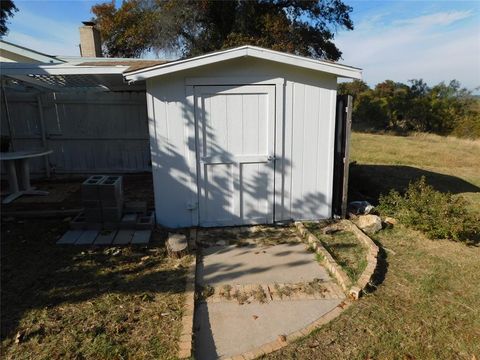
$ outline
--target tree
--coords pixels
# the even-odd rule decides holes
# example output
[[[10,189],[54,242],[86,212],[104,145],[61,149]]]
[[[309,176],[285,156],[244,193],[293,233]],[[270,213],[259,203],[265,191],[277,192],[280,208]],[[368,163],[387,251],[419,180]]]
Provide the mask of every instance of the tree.
[[[120,7],[116,8],[114,2],[94,5],[92,11],[101,33],[107,53],[112,56],[121,56],[127,54],[137,56],[151,49],[164,52],[173,51],[186,57],[247,44],[254,45],[311,57],[338,60],[341,56],[341,52],[333,43],[335,31],[339,28],[353,30],[353,24],[349,15],[352,9],[340,0],[319,0],[315,1],[289,0],[245,0],[225,1],[203,0],[125,0]]]
[[[18,11],[18,8],[17,8],[12,0],[0,0],[0,38],[1,38],[8,33],[7,20],[8,18],[13,16],[14,12]]]
[[[354,99],[355,100],[360,94],[369,90],[370,90],[369,86],[363,81],[361,80],[357,80],[356,78],[356,80],[349,82],[338,83],[338,93],[341,95],[352,95]]]

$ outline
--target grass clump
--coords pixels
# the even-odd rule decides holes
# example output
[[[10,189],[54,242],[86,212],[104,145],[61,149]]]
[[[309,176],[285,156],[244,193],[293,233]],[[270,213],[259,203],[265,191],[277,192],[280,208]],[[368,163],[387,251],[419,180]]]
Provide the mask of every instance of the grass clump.
[[[367,265],[366,254],[366,250],[353,233],[343,230],[330,234],[324,234],[322,231],[324,224],[315,222],[305,223],[308,230],[314,234],[324,247],[341,267],[352,281],[356,282],[363,272]],[[315,253],[316,260],[321,263],[324,261],[324,255],[320,253]]]
[[[404,224],[422,232],[432,239],[451,239],[457,241],[471,242],[476,243],[480,242],[480,218],[475,217],[468,209],[468,203],[464,198],[454,196],[450,193],[443,193],[434,189],[433,187],[427,184],[425,177],[421,177],[419,180],[410,183],[403,197],[397,190],[391,190],[388,195],[384,195],[380,196],[380,203],[377,210],[382,214],[396,217]]]

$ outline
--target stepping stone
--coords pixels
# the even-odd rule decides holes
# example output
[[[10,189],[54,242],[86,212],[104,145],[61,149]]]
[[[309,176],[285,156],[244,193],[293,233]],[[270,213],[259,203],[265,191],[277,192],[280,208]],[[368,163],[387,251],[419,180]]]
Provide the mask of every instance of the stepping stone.
[[[99,234],[94,242],[94,245],[108,245],[112,244],[114,238],[117,233],[118,232],[114,230],[112,231],[104,231],[102,234],[102,232]]]
[[[151,236],[151,230],[137,230],[133,235],[131,242],[131,244],[148,244]]]
[[[119,230],[116,236],[113,241],[113,245],[125,245],[129,244],[132,238],[135,231],[133,230]]]
[[[99,231],[97,230],[85,230],[80,236],[75,243],[75,245],[89,245],[93,244],[94,241],[99,233]]]
[[[77,240],[83,233],[85,231],[81,230],[69,230],[55,243],[58,245],[66,245],[68,244],[73,245]]]

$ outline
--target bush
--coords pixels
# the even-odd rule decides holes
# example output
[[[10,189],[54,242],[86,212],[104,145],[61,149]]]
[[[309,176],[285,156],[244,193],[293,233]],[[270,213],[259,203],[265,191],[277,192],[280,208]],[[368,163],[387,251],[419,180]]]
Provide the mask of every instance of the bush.
[[[429,238],[436,239],[449,239],[475,243],[480,241],[480,220],[468,211],[467,207],[467,203],[464,198],[455,196],[449,193],[441,193],[426,183],[425,176],[419,180],[409,184],[408,188],[403,196],[397,191],[393,190],[387,195],[381,195],[378,210],[381,214],[396,217],[404,224],[425,233]]]

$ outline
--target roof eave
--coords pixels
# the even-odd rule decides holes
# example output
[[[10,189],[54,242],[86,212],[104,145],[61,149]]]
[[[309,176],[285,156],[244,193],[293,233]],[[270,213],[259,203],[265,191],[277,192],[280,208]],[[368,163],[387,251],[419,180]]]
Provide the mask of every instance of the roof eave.
[[[204,55],[193,58],[181,60],[148,68],[130,72],[125,74],[125,80],[132,82],[143,80],[150,78],[205,65],[229,60],[246,56],[292,65],[304,68],[333,74],[342,77],[356,79],[362,79],[361,70],[356,68],[338,64],[324,62],[322,61],[299,56],[251,46],[243,46],[241,47]]]

